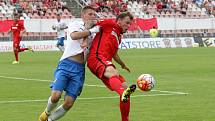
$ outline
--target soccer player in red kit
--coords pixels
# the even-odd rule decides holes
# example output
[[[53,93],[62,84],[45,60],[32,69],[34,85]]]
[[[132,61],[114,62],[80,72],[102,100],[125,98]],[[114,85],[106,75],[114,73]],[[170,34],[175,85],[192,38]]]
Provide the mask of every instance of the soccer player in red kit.
[[[11,64],[19,64],[19,58],[18,56],[19,52],[24,52],[22,51],[28,50],[33,51],[32,48],[20,48],[20,45],[21,37],[25,31],[25,29],[23,23],[19,22],[19,14],[16,14],[15,12],[14,17],[14,22],[12,26],[11,27],[11,28],[8,33],[12,33],[13,45],[13,49],[15,57],[16,60],[12,62],[14,63]]]
[[[122,121],[127,121],[129,120],[130,104],[130,95],[135,91],[136,87],[134,84],[128,87],[126,83],[124,78],[119,74],[112,62],[113,58],[117,63],[121,65],[122,69],[125,69],[130,72],[130,70],[120,58],[117,53],[119,44],[121,43],[121,38],[122,34],[126,32],[130,25],[133,19],[133,16],[128,12],[124,12],[126,13],[122,13],[116,18],[116,22],[108,20],[104,20],[97,23],[100,27],[100,32],[96,34],[95,38],[93,40],[90,50],[87,62],[88,67],[94,75],[95,75],[100,79],[101,79],[106,86],[111,90],[117,92],[120,97],[120,108]]]

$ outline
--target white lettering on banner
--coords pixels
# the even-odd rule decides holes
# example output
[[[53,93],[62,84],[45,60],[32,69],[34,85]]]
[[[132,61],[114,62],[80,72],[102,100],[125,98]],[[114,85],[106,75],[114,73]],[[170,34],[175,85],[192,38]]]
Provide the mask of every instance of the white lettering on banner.
[[[54,41],[52,40],[49,41],[21,41],[20,46],[22,47],[20,48],[27,47],[31,47],[33,50],[38,51],[55,51],[59,49],[56,46],[57,41],[55,39]],[[0,42],[0,52],[9,52],[13,51],[12,43],[11,41],[9,42]]]
[[[122,41],[121,45],[119,47],[120,49],[124,49],[137,48],[161,48],[160,43],[160,41],[142,41],[134,40],[132,41]]]
[[[0,46],[0,52],[5,52],[12,51],[13,48],[11,47],[13,46],[1,45]]]
[[[119,47],[121,49],[139,48],[174,48],[178,47],[176,48],[187,47],[192,47],[193,43],[194,43],[194,39],[190,37],[191,38],[187,37],[189,38],[129,38],[123,39],[123,40]]]
[[[194,39],[192,38],[125,38],[127,39],[123,39],[121,44],[119,46],[120,49],[124,49],[139,48],[167,48],[186,47],[192,47],[192,46],[194,43]],[[36,51],[58,51],[58,49],[56,46],[57,41],[55,40],[46,40],[42,41],[21,41],[21,47],[31,47]],[[12,42],[10,41],[8,42],[0,42],[0,52],[9,52],[13,51]],[[213,46],[214,44],[215,38],[213,38]]]

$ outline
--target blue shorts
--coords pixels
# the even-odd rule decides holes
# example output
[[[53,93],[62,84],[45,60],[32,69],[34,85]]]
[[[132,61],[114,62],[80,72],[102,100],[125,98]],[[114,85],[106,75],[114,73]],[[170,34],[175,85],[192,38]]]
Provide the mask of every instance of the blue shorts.
[[[67,92],[64,94],[72,97],[75,99],[81,94],[84,82],[85,76],[85,65],[68,59],[63,59],[65,60],[60,61],[56,70],[54,74],[55,79],[54,80],[51,85],[52,90],[63,91]]]
[[[63,37],[59,38],[57,38],[58,42],[57,41],[57,46],[60,46],[58,45],[63,46],[64,46],[64,42],[65,38]]]

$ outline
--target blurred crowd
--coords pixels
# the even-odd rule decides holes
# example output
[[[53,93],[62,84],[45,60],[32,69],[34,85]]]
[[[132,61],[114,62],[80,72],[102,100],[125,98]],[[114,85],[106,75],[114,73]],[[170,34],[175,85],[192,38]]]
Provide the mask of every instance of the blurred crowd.
[[[0,17],[8,17],[10,18],[13,12],[16,12],[24,14],[22,15],[24,19],[37,18],[50,17],[54,17],[57,12],[61,12],[67,14],[65,15],[70,14],[66,6],[66,2],[62,2],[61,0],[1,0],[0,3]]]

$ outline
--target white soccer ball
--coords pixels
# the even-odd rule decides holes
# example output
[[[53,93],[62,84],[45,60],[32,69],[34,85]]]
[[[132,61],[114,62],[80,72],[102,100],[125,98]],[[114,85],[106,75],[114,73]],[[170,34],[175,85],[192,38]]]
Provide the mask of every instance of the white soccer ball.
[[[140,90],[145,91],[150,91],[153,87],[154,89],[155,84],[155,80],[153,76],[149,74],[143,74],[139,76],[137,80],[137,86],[138,86]]]

